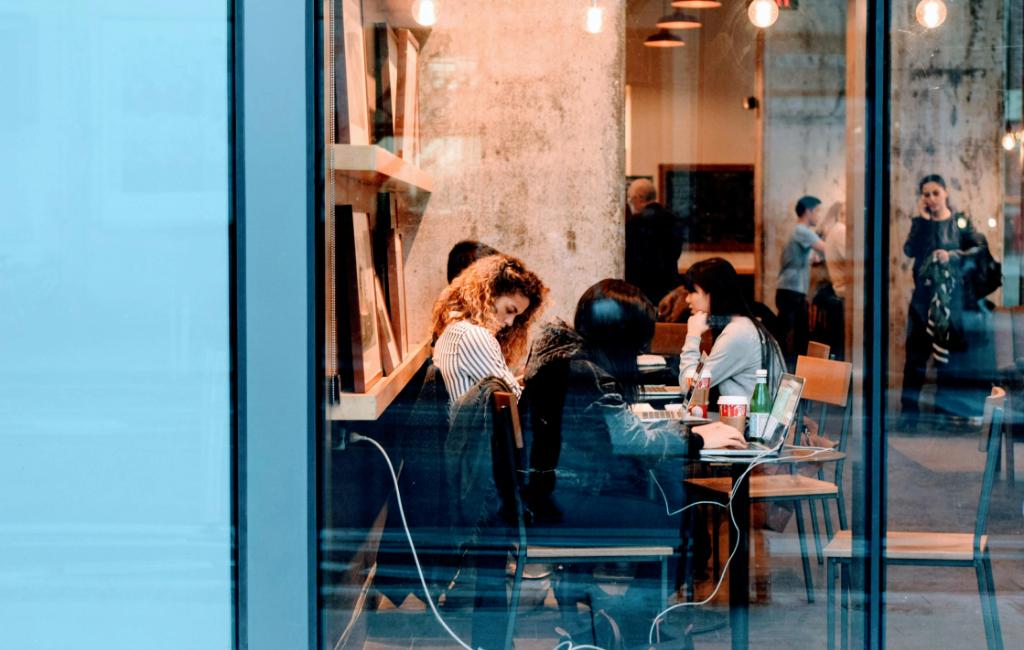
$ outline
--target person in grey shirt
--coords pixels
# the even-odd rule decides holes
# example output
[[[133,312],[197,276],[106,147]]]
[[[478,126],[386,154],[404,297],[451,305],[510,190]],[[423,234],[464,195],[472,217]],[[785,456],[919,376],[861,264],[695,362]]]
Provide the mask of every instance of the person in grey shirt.
[[[812,196],[803,196],[796,204],[797,223],[783,252],[776,296],[776,302],[780,323],[780,331],[785,334],[780,343],[790,372],[794,371],[797,357],[806,353],[809,334],[809,320],[807,295],[810,277],[810,256],[812,249],[825,253],[825,244],[813,230],[820,218],[821,200]]]

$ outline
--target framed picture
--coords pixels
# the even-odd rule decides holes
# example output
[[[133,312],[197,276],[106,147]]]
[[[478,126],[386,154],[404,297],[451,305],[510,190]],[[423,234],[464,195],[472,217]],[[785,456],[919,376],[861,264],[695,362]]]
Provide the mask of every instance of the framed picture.
[[[387,310],[387,305],[380,279],[374,276],[374,284],[377,324],[380,339],[381,355],[385,377],[393,374],[397,366],[401,363],[401,359]]]
[[[353,212],[351,206],[338,206],[336,222],[339,237],[338,256],[342,259],[345,268],[348,314],[347,324],[351,346],[351,355],[348,360],[355,392],[365,392],[382,378],[381,346],[379,341],[376,290],[371,238],[368,215],[364,213]]]
[[[376,23],[373,30],[373,72],[375,92],[374,102],[372,142],[381,146],[394,153],[394,107],[395,87],[397,83],[397,68],[398,64],[397,39],[396,33],[384,23]]]
[[[398,33],[398,51],[395,120],[395,154],[410,163],[417,164],[418,118],[417,70],[419,45],[414,35],[407,29],[400,29]]]
[[[341,5],[341,11],[335,13],[335,81],[337,142],[343,144],[364,145],[369,144],[369,128],[364,35],[362,24],[362,6],[360,0],[337,0]]]
[[[393,230],[389,233],[387,252],[388,306],[399,352],[403,360],[409,350],[408,339],[408,324],[406,314],[406,298],[405,293],[404,270],[403,248],[401,235]]]

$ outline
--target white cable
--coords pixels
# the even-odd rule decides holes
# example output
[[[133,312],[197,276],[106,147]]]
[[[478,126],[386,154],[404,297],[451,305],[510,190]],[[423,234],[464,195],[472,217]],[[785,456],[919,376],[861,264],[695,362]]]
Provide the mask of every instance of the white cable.
[[[366,441],[372,444],[381,452],[385,459],[391,475],[395,489],[395,494],[402,522],[426,599],[434,615],[442,626],[459,645],[466,650],[474,650],[452,631],[440,615],[429,592],[424,575],[406,518],[397,480],[397,476],[390,458],[382,446],[373,439],[351,432],[350,437],[351,442]]]

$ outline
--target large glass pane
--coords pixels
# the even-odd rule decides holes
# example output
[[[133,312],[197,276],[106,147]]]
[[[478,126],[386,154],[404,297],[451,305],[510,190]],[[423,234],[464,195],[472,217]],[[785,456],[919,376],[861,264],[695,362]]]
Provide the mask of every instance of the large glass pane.
[[[228,4],[213,2],[128,2],[48,3],[14,1],[0,2],[0,128],[2,216],[0,222],[0,536],[0,624],[5,648],[227,648],[233,643],[228,258]]]
[[[1014,604],[1020,595],[1021,570],[1010,549],[1020,534],[1022,493],[1014,480],[1014,437],[1019,425],[1020,376],[1015,345],[1019,335],[1021,225],[1020,199],[1021,2],[945,3],[931,0],[919,3],[897,2],[892,7],[892,120],[890,241],[889,404],[887,524],[891,557],[887,569],[887,641],[892,645],[971,645],[978,648],[1000,635],[1006,648],[1022,643],[1024,623]],[[996,427],[990,420],[993,405],[996,409]]]
[[[980,647],[999,630],[1006,648],[1024,638],[1013,540],[1019,535],[1022,494],[1012,477],[1021,380],[1021,207],[1021,2],[893,2],[889,34],[867,2],[593,0],[520,2],[337,0],[325,3],[325,161],[324,259],[325,369],[328,429],[320,454],[322,647],[528,647],[687,645],[706,648],[824,647],[843,631],[860,648],[865,598],[884,598],[885,641],[895,647]],[[889,559],[882,593],[867,594],[855,566],[865,520],[884,511],[865,496],[885,486],[888,528],[898,533],[954,533],[963,537],[898,537],[911,549]],[[746,429],[746,438],[788,444],[754,459],[706,452],[729,441],[675,418],[688,411],[726,423],[783,421],[779,429]],[[998,456],[977,451],[986,396],[998,385],[1007,392]],[[546,298],[522,271],[499,286],[496,251],[514,256],[548,288]],[[868,73],[889,66],[887,102],[871,98]],[[687,370],[697,376],[701,349],[708,353],[709,384],[686,394]],[[888,453],[880,473],[868,472],[862,451],[877,440]],[[870,141],[869,117],[889,113],[891,141]],[[887,291],[865,280],[879,254],[885,261]],[[883,422],[870,419],[870,387],[882,383]],[[889,163],[888,194],[871,185],[880,161]],[[494,399],[487,376],[496,376],[515,397]],[[983,491],[987,458],[1001,467]],[[803,390],[792,414],[786,410],[789,389]],[[764,402],[755,393],[759,369],[766,370]],[[865,53],[876,38],[892,58]],[[890,248],[871,243],[887,232]],[[402,526],[400,495],[411,532]],[[519,417],[504,420],[503,403]]]

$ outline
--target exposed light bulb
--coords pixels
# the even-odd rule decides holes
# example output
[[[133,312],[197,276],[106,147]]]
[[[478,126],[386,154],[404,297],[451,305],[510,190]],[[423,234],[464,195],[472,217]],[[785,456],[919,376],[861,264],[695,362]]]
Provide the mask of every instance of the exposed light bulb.
[[[1001,143],[1003,148],[1007,151],[1012,151],[1016,146],[1016,138],[1013,133],[1006,133],[1003,137]]]
[[[776,22],[779,14],[779,8],[773,0],[754,0],[750,5],[748,9],[748,17],[755,26],[762,28],[767,28]]]
[[[598,6],[597,0],[592,0],[582,13],[583,19],[583,27],[585,31],[592,34],[596,34],[602,32],[607,27],[608,21],[608,12],[603,8]]]
[[[437,22],[440,5],[439,0],[415,0],[412,5],[412,15],[415,21],[421,25],[426,26],[432,26]]]
[[[964,229],[967,227],[968,222],[966,218],[964,217],[959,217],[957,220],[957,224],[959,228]]]
[[[942,24],[946,18],[947,12],[946,5],[940,0],[923,0],[916,6],[916,20],[923,26],[929,29],[932,29]]]
[[[995,218],[991,218],[988,220],[988,224],[990,228],[996,228],[997,224],[997,220]]]

